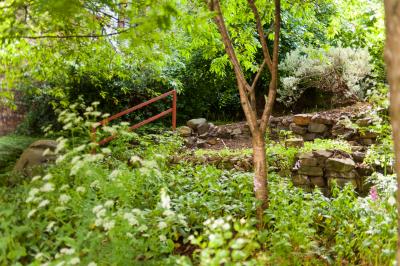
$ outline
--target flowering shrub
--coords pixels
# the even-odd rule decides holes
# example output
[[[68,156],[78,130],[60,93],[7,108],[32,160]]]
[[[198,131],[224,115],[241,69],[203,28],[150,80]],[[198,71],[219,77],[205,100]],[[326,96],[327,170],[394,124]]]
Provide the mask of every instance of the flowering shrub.
[[[277,100],[287,106],[293,105],[307,89],[313,88],[326,92],[333,92],[334,97],[333,101],[339,102],[344,99],[360,99],[364,97],[367,90],[370,86],[368,78],[372,74],[371,57],[366,49],[359,49],[336,47],[332,47],[326,50],[321,48],[317,49],[301,47],[288,54],[279,67],[282,72],[282,86],[279,87]]]

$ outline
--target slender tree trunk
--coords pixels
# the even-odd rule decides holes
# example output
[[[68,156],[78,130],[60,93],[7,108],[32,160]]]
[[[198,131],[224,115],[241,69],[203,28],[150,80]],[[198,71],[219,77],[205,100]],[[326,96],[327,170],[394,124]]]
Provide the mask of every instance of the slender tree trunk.
[[[259,206],[257,209],[257,218],[260,222],[259,223],[259,228],[263,228],[263,214],[264,210],[268,208],[269,203],[268,199],[267,176],[267,168],[266,154],[264,134],[258,130],[252,134],[252,138],[253,154],[254,176],[253,183],[254,181],[254,188],[255,196],[258,202]]]
[[[400,262],[400,0],[385,0],[386,37],[385,60],[386,58],[388,79],[390,87],[390,114],[393,133],[393,137],[395,156],[395,168],[397,176],[397,210],[398,214],[397,219],[397,247],[396,258],[398,265]]]
[[[248,3],[254,15],[256,21],[256,25],[262,47],[264,58],[251,85],[247,82],[228,32],[221,9],[219,0],[207,0],[208,7],[210,11],[215,12],[214,20],[222,39],[227,54],[232,64],[237,81],[241,104],[252,135],[254,171],[254,190],[255,196],[258,202],[257,211],[257,217],[259,222],[258,227],[263,228],[263,216],[264,210],[269,206],[268,197],[267,166],[265,144],[265,134],[270,115],[275,101],[278,75],[278,60],[279,40],[280,24],[281,20],[280,15],[280,0],[274,0],[275,6],[274,33],[274,37],[273,58],[271,58],[267,45],[266,37],[265,36],[260,15],[256,6],[254,0],[248,0]],[[260,122],[257,121],[256,98],[255,88],[258,80],[259,80],[265,66],[267,67],[271,74],[271,81],[269,85],[268,99],[266,102],[264,111]]]

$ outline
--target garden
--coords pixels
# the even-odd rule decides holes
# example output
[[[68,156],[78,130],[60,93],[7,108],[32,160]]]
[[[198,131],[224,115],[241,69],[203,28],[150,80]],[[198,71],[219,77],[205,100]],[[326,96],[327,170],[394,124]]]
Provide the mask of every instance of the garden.
[[[58,0],[5,0],[0,4],[0,265],[379,265],[395,265],[400,258],[398,233],[400,125],[399,46],[400,8],[395,1],[331,0],[304,1],[224,0],[192,1]],[[143,122],[163,112],[165,116],[143,126]],[[146,101],[160,99],[145,106]]]

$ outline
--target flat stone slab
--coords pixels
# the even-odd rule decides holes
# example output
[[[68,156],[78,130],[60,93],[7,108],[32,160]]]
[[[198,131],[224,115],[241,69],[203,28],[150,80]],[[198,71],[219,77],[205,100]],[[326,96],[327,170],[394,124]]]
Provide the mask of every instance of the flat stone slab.
[[[293,116],[293,121],[296,125],[303,126],[307,126],[311,121],[312,115],[308,114],[297,114]]]
[[[298,169],[298,173],[302,175],[313,176],[317,176],[315,177],[322,176],[323,176],[323,169],[321,167],[313,166],[302,166]]]
[[[330,171],[343,172],[348,172],[354,169],[355,167],[355,163],[352,159],[346,158],[340,159],[342,158],[328,158],[326,161],[326,169]]]

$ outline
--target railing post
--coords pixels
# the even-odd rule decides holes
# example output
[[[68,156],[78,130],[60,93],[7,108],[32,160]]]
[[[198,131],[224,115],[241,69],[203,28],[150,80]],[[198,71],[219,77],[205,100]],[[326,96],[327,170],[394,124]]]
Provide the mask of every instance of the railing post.
[[[173,90],[173,94],[172,109],[172,129],[175,130],[176,130],[176,123],[177,107],[177,94],[176,90]]]

